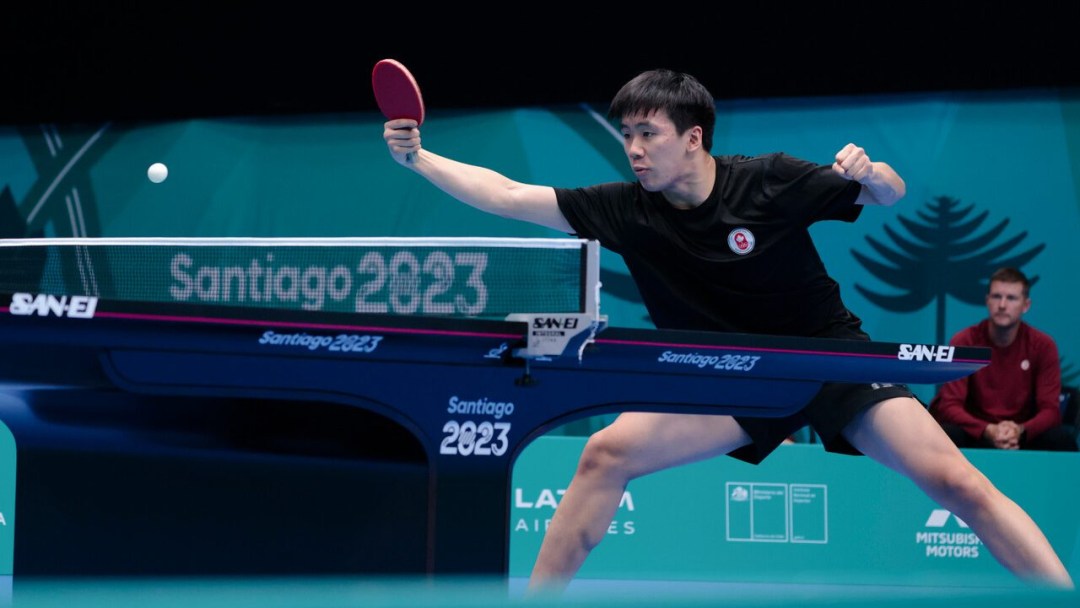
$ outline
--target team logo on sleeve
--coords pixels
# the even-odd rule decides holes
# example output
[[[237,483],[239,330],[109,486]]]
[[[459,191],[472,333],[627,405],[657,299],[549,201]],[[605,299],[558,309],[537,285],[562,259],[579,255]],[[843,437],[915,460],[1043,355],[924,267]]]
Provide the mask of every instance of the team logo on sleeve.
[[[738,255],[745,255],[751,252],[754,248],[756,240],[752,232],[745,228],[736,228],[730,232],[727,238],[727,243],[732,252]]]

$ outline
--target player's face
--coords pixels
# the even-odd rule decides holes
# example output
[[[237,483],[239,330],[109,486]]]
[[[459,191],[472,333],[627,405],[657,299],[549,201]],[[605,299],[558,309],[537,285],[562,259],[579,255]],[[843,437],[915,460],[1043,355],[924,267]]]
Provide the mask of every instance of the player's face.
[[[665,111],[659,110],[646,114],[636,114],[623,117],[621,128],[625,150],[635,175],[645,189],[653,192],[662,191],[675,187],[679,180],[689,172],[692,166],[688,152],[692,128],[679,136],[675,126]]]
[[[986,301],[991,321],[995,326],[1002,328],[1008,328],[1016,325],[1023,314],[1027,312],[1030,307],[1030,299],[1023,294],[1023,284],[1015,282],[992,281]]]

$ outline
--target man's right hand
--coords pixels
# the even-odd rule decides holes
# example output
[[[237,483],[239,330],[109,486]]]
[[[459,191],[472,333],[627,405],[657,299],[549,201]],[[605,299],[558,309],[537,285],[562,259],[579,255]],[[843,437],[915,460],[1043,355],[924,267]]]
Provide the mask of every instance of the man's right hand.
[[[1012,421],[1005,421],[998,423],[992,423],[987,426],[983,436],[995,447],[999,449],[1019,449],[1019,444],[1021,433],[1021,427]]]
[[[421,142],[420,133],[417,122],[411,119],[394,119],[384,123],[384,139],[394,160],[403,165],[407,165],[409,161],[405,155],[412,154],[413,161],[421,148]]]

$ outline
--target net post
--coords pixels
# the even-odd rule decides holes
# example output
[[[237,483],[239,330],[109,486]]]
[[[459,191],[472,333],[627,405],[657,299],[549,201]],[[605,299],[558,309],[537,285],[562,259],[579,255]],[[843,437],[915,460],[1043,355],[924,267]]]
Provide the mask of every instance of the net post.
[[[525,346],[514,351],[514,355],[527,360],[555,356],[562,356],[575,351],[580,362],[585,348],[607,324],[607,318],[599,313],[600,288],[599,243],[593,240],[581,240],[582,265],[581,280],[581,310],[576,313],[515,313],[507,316],[505,320],[526,323]]]

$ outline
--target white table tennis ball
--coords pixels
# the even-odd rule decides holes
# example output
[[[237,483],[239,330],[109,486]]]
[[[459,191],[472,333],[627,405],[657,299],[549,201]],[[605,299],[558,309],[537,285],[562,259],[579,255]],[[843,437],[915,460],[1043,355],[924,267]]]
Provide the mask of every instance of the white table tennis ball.
[[[147,171],[147,176],[150,181],[154,183],[162,183],[168,176],[168,169],[165,164],[158,162],[150,165]]]

